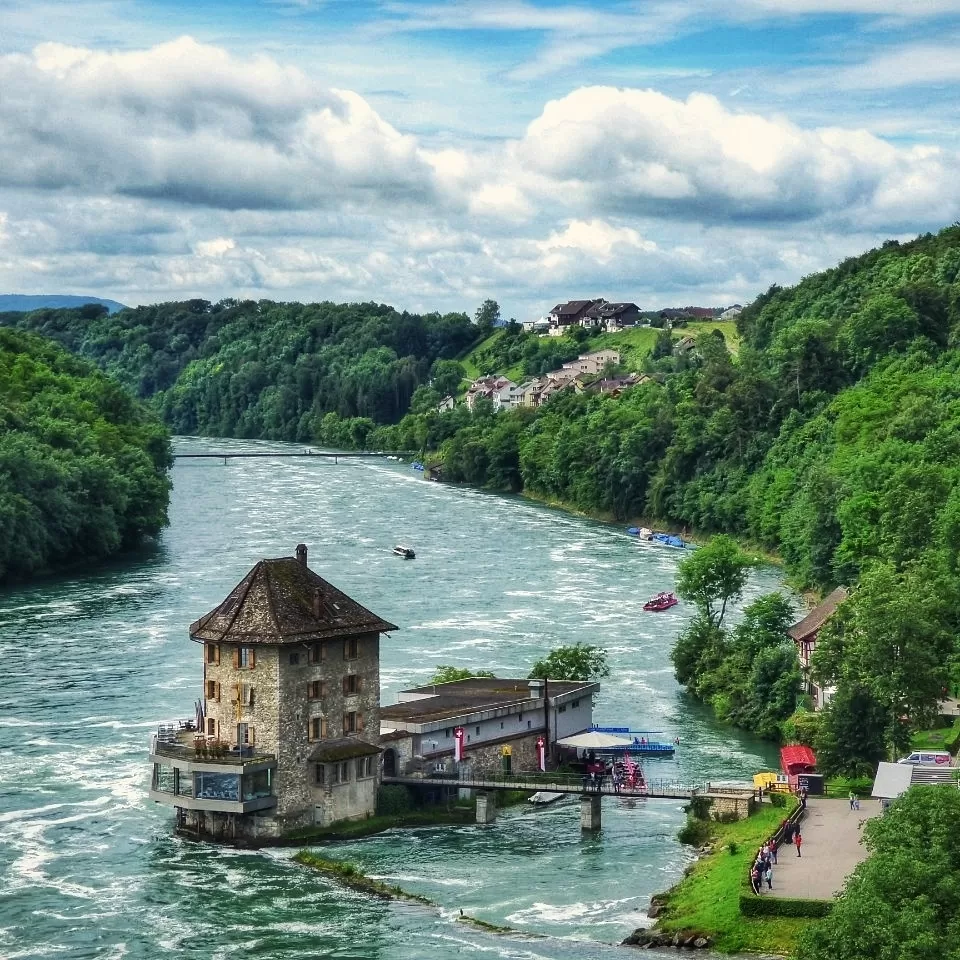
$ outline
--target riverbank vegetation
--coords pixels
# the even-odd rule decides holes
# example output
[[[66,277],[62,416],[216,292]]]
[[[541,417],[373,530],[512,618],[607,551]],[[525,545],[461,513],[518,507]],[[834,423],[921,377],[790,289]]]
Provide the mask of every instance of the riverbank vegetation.
[[[775,831],[790,809],[765,804],[747,819],[729,823],[702,820],[706,832],[703,839],[711,845],[711,852],[695,862],[681,881],[659,900],[663,905],[657,920],[657,930],[667,933],[699,934],[711,939],[713,949],[725,953],[745,951],[786,954],[792,951],[800,933],[811,921],[789,917],[746,917],[741,914],[739,902],[743,880],[758,849]]]
[[[697,606],[697,613],[678,638],[671,655],[677,680],[698,698],[710,704],[718,718],[771,739],[784,739],[784,725],[795,714],[800,696],[800,675],[796,652],[785,632],[794,619],[791,601],[778,592],[762,596],[747,606],[738,625],[728,630],[724,623],[728,605],[740,598],[753,560],[726,535],[719,535],[705,546],[686,557],[679,566],[677,593]]]
[[[103,559],[137,545],[166,525],[170,484],[167,475],[170,459],[169,436],[159,421],[124,389],[87,362],[72,356],[54,343],[31,334],[0,328],[0,583],[27,577],[35,573]]]

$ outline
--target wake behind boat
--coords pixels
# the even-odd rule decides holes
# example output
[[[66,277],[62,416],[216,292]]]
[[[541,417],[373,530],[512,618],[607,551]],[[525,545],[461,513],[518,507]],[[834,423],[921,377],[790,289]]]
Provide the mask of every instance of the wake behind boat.
[[[393,548],[393,553],[405,559],[414,559],[416,555],[414,550],[412,548],[400,545],[398,545]]]

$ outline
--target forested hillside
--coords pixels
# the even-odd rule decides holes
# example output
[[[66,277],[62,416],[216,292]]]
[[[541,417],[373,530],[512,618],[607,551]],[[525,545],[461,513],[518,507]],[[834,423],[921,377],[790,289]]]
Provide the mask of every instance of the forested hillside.
[[[414,390],[431,376],[444,375],[444,365],[478,340],[478,328],[463,314],[417,316],[377,304],[289,303],[193,300],[124,310],[110,316],[97,306],[73,310],[44,310],[25,315],[0,315],[0,323],[24,327],[57,340],[69,349],[92,360],[140,396],[151,399],[175,433],[310,441],[316,438],[324,413],[382,423],[397,422],[407,410]],[[452,381],[456,385],[462,372],[456,367]]]
[[[166,472],[170,464],[169,436],[158,420],[120,386],[85,361],[69,355],[60,347],[35,335],[0,328],[0,582],[25,577],[37,571],[104,557],[139,543],[143,537],[155,534],[167,523],[169,483]]]

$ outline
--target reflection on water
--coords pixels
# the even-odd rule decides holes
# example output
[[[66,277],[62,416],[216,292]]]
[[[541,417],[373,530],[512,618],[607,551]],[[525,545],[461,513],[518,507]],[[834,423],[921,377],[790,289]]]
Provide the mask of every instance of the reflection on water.
[[[772,759],[770,746],[723,729],[676,687],[667,656],[691,610],[684,603],[661,615],[641,611],[649,594],[672,587],[680,552],[639,542],[616,529],[515,499],[430,484],[401,463],[255,460],[182,462],[176,466],[171,525],[158,546],[84,575],[75,572],[0,594],[0,647],[5,673],[0,695],[0,955],[6,957],[261,957],[450,958],[465,955],[528,958],[628,956],[612,944],[643,921],[649,896],[677,879],[689,855],[674,839],[683,815],[676,802],[605,800],[601,836],[582,838],[575,800],[543,810],[516,808],[501,812],[494,825],[396,831],[326,851],[435,900],[438,909],[384,903],[342,889],[288,861],[291,851],[237,852],[173,839],[171,811],[149,803],[148,735],[159,721],[191,714],[202,674],[199,651],[186,634],[190,622],[219,602],[258,558],[290,554],[300,540],[310,545],[310,566],[402,629],[383,643],[382,683],[386,703],[404,686],[423,682],[441,662],[525,677],[531,663],[556,644],[583,641],[606,647],[614,670],[599,699],[596,720],[681,737],[681,747],[673,761],[650,761],[650,775],[695,781],[743,776]],[[504,938],[456,922],[460,911],[522,931]],[[774,570],[757,573],[744,601],[779,586]],[[397,541],[414,545],[418,560],[405,563],[390,552]],[[214,443],[190,440],[183,447],[208,450]]]

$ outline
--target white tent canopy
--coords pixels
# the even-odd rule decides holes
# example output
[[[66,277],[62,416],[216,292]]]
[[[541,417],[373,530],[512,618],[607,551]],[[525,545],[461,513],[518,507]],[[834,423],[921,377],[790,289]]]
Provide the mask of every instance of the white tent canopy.
[[[557,745],[582,749],[601,749],[633,745],[633,741],[629,738],[595,731],[588,731],[557,740]]]

